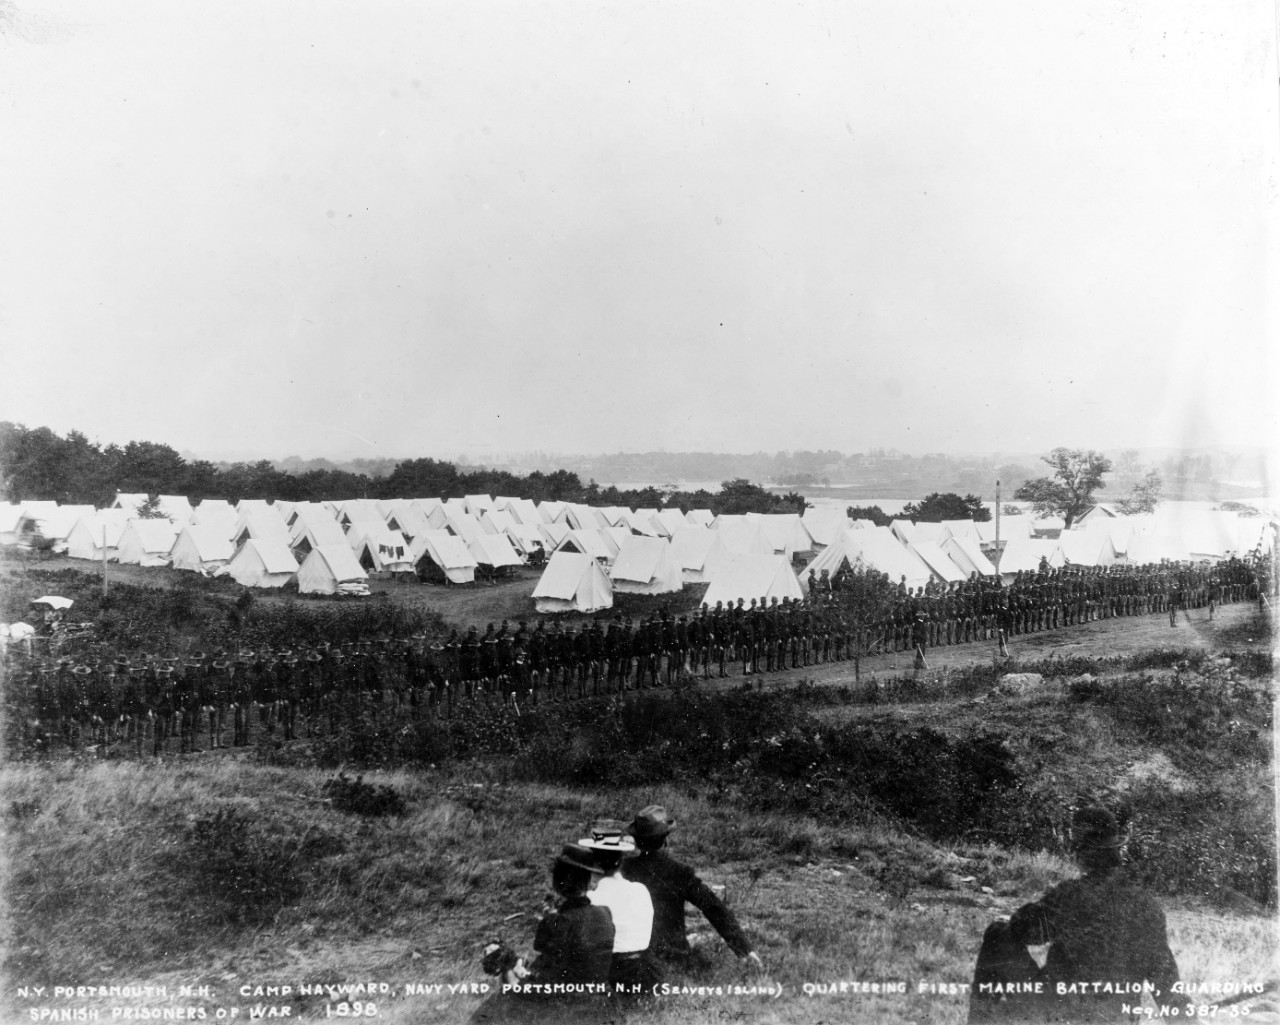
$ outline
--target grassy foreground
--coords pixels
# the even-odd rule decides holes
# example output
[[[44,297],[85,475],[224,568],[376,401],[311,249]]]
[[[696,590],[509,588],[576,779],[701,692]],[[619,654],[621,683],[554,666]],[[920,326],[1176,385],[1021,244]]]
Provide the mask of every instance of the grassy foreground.
[[[503,779],[480,767],[451,773],[370,774],[365,781],[393,785],[408,802],[404,816],[368,819],[335,810],[324,787],[333,772],[261,765],[249,758],[211,758],[143,764],[79,763],[8,765],[0,776],[6,831],[7,963],[0,1020],[32,1020],[31,1008],[98,1007],[104,1020],[126,1020],[110,1010],[187,1006],[244,1020],[288,1006],[290,1020],[325,1020],[343,999],[322,986],[374,983],[374,994],[348,990],[347,1003],[374,1001],[379,1022],[465,1021],[481,1002],[480,947],[499,933],[526,954],[547,886],[548,855],[599,815],[623,816],[654,800],[669,805],[681,821],[672,849],[719,886],[756,942],[767,971],[749,973],[711,933],[696,971],[668,981],[692,986],[781,985],[782,997],[680,995],[630,1015],[630,1020],[653,1023],[866,1021],[951,1023],[965,1020],[966,998],[945,989],[968,981],[984,925],[1072,873],[1069,865],[1051,855],[929,843],[878,817],[839,826],[800,815],[752,814],[684,787],[634,788],[603,793]],[[1173,948],[1185,980],[1258,981],[1271,973],[1278,945],[1274,918],[1166,898]],[[19,986],[133,985],[167,985],[166,996],[20,995]],[[856,982],[906,982],[908,995],[806,995],[805,988]],[[919,994],[921,984],[939,984],[943,992]],[[299,995],[299,985],[315,985],[318,995]],[[181,986],[208,987],[179,996]]]

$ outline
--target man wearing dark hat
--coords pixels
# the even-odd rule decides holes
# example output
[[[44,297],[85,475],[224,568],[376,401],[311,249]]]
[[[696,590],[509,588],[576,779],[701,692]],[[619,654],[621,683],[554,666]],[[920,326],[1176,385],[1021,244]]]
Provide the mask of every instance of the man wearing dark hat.
[[[1157,902],[1142,891],[1125,884],[1118,871],[1122,863],[1123,838],[1115,817],[1102,806],[1085,806],[1074,812],[1070,844],[1084,875],[1053,887],[1040,901],[1021,907],[1008,922],[997,922],[988,927],[978,957],[970,999],[970,1022],[1008,1021],[1107,1022],[1128,1020],[1121,1005],[1141,1006],[1144,986],[1153,991],[1155,1002],[1169,1002],[1179,972],[1168,943],[1165,916]],[[1042,969],[1032,958],[1026,947],[1049,945]]]
[[[639,851],[638,856],[623,863],[623,873],[628,879],[646,886],[652,899],[654,915],[650,948],[655,956],[667,958],[683,958],[691,953],[686,931],[685,904],[690,903],[701,910],[707,919],[738,957],[748,959],[758,966],[762,963],[732,912],[698,877],[693,869],[675,860],[664,849],[667,837],[677,824],[662,805],[651,805],[641,810],[630,825],[630,832]]]

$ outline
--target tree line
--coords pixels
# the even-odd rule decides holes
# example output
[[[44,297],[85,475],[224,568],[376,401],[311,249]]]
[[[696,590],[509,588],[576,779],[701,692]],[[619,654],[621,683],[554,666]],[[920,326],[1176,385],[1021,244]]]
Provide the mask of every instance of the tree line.
[[[585,485],[576,473],[561,469],[520,474],[483,468],[460,468],[451,462],[427,458],[402,460],[383,476],[334,468],[311,468],[296,472],[279,469],[270,461],[216,463],[205,460],[187,460],[169,445],[144,440],[101,446],[74,429],[64,437],[46,427],[29,428],[7,421],[0,422],[0,486],[10,502],[41,499],[103,507],[112,503],[117,493],[184,495],[194,503],[207,498],[307,501],[425,497],[451,498],[479,494],[635,508],[706,508],[717,514],[804,512],[805,498],[795,493],[779,496],[742,477],[723,482],[720,492],[651,487],[623,490],[589,481]]]

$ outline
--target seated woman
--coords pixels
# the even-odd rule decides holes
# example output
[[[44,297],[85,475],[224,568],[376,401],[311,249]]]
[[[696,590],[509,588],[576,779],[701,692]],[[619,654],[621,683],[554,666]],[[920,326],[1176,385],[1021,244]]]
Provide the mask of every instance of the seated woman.
[[[532,1005],[546,1007],[547,1020],[566,1021],[565,1001],[590,1004],[607,995],[615,932],[609,909],[591,904],[587,895],[602,874],[589,851],[575,844],[565,844],[552,866],[552,888],[563,898],[556,910],[540,920],[533,945],[539,956],[529,968],[504,945],[496,943],[486,948],[484,967],[487,973],[500,976],[504,991],[482,1005],[473,1018],[473,1022],[524,1021]],[[508,993],[520,998],[514,1005]]]

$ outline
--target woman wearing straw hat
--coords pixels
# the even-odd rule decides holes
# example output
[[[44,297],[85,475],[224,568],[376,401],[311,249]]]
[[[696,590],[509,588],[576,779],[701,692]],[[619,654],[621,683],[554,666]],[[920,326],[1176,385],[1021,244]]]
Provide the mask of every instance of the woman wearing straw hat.
[[[598,820],[592,824],[590,837],[580,840],[579,845],[592,851],[594,861],[603,871],[603,877],[590,895],[591,903],[610,909],[615,930],[610,980],[615,996],[636,997],[650,994],[661,973],[648,955],[654,916],[654,907],[648,890],[644,885],[630,881],[622,874],[623,857],[637,849],[633,841],[625,835],[625,825],[615,820]]]

